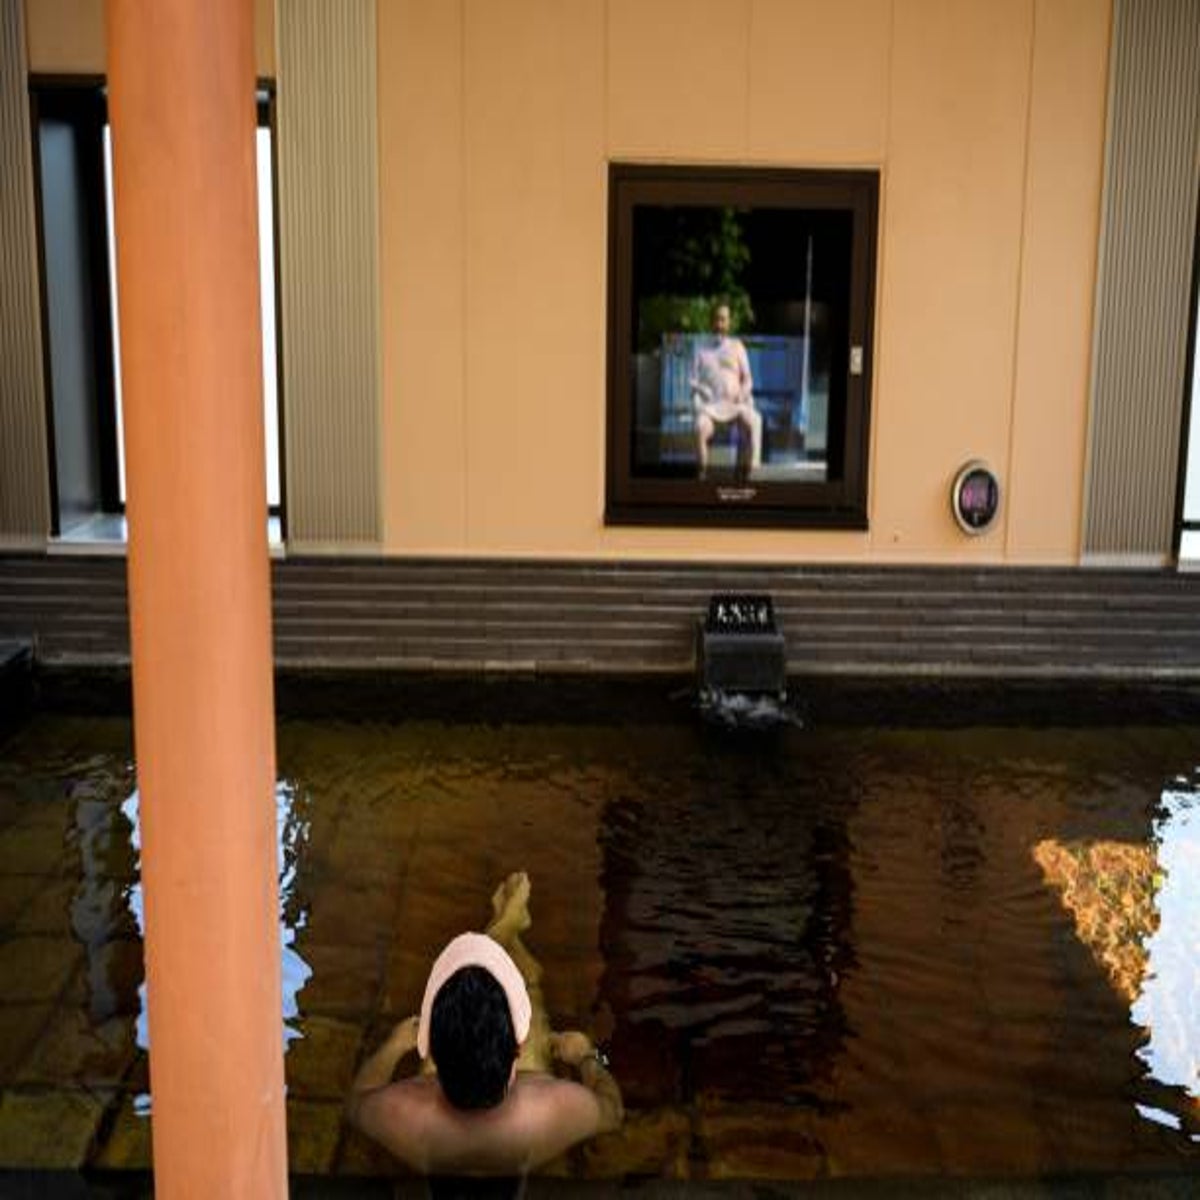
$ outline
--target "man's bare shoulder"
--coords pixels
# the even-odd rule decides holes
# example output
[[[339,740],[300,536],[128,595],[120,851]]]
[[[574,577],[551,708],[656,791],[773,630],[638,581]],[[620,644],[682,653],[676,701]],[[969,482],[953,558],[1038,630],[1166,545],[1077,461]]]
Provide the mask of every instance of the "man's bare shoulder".
[[[432,1076],[397,1081],[365,1097],[356,1116],[357,1124],[394,1154],[420,1172],[520,1173],[557,1157],[573,1144],[596,1133],[600,1113],[593,1093],[581,1084],[540,1073],[520,1074],[501,1105],[477,1112],[458,1110],[448,1104]]]
[[[529,1166],[534,1167],[555,1158],[576,1143],[592,1136],[600,1129],[601,1113],[595,1094],[580,1083],[543,1073],[529,1073],[518,1076],[503,1107],[507,1107],[510,1124],[508,1128],[516,1143],[522,1146]]]
[[[593,1093],[581,1083],[543,1072],[527,1072],[519,1075],[510,1091],[510,1097],[518,1098],[533,1111],[539,1111],[542,1106],[555,1106],[563,1103],[574,1104],[594,1105],[595,1099]]]
[[[440,1090],[432,1079],[419,1077],[394,1082],[363,1094],[348,1112],[352,1122],[397,1157],[418,1169],[422,1169],[430,1124],[436,1122],[436,1112],[440,1099]]]

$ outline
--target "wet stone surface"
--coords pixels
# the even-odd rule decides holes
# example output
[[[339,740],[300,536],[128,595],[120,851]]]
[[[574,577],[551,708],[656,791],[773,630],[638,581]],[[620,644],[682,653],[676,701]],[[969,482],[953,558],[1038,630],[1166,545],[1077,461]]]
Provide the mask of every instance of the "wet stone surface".
[[[277,789],[289,1158],[293,1174],[357,1181],[407,1176],[385,1153],[343,1123],[342,1103],[356,1068],[396,1021],[417,1010],[431,958],[452,935],[487,923],[495,881],[521,867],[534,881],[527,945],[539,961],[552,1024],[587,1029],[607,1044],[629,1109],[625,1127],[548,1165],[541,1181],[649,1180],[698,1188],[734,1181],[1038,1179],[1075,1173],[1157,1178],[1200,1171],[1200,961],[1188,948],[1200,945],[1200,725],[821,728],[819,721],[744,737],[700,724],[686,709],[678,718],[578,723],[284,721],[279,728]],[[136,799],[127,722],[38,716],[0,742],[0,1168],[145,1172],[151,1160]]]

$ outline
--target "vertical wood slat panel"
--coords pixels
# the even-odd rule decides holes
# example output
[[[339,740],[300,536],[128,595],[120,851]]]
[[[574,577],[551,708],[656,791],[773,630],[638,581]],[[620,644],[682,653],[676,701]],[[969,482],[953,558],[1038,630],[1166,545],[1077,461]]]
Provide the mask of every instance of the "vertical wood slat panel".
[[[24,0],[0,0],[0,255],[0,541],[37,542],[47,538],[50,526],[49,475],[37,268],[29,103],[26,91]]]
[[[1085,513],[1084,555],[1165,557],[1170,553],[1182,415],[1190,282],[1200,171],[1200,5],[1193,0],[1115,0],[1103,227],[1097,295],[1088,486]]]
[[[278,0],[278,135],[282,337],[289,541],[322,545],[376,543],[380,537],[376,88],[375,0]]]

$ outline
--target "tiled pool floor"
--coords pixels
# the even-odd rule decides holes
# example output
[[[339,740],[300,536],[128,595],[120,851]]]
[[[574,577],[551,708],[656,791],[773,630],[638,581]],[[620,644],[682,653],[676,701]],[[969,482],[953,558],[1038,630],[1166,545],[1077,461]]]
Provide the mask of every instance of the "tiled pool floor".
[[[396,1164],[342,1123],[341,1104],[358,1062],[394,1022],[417,1008],[430,957],[453,933],[482,924],[493,882],[520,866],[534,878],[532,948],[544,966],[546,999],[555,1025],[587,1027],[609,1041],[630,1114],[625,1127],[556,1163],[531,1195],[573,1194],[586,1181],[638,1179],[651,1196],[738,1180],[762,1180],[761,1198],[810,1180],[843,1195],[1035,1195],[1046,1177],[1058,1188],[1157,1187],[1172,1197],[1200,1166],[1200,1057],[1200,963],[1183,953],[1199,930],[1200,807],[1197,798],[1200,729],[1186,725],[1113,729],[792,729],[772,739],[733,740],[693,724],[534,725],[283,721],[278,739],[289,1164],[296,1177],[368,1181],[396,1176]],[[90,1186],[133,1186],[150,1164],[134,786],[127,721],[39,716],[0,745],[0,1167],[89,1171]],[[0,1189],[33,1177],[3,1175]]]

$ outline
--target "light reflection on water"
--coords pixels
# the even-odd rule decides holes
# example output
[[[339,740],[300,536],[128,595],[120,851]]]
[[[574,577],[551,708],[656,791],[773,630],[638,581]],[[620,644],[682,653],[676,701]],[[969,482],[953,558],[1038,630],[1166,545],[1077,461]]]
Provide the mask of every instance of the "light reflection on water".
[[[295,784],[280,778],[275,788],[277,863],[279,881],[283,1035],[285,1054],[292,1039],[302,1038],[298,996],[313,973],[296,948],[296,939],[307,923],[307,906],[300,900],[295,888],[300,861],[308,840],[309,826],[304,814],[310,798],[298,794]],[[144,938],[145,924],[140,868],[141,838],[138,788],[134,788],[120,805],[116,837],[124,836],[133,855],[128,877],[119,885],[122,902],[136,927],[139,937]],[[99,878],[101,891],[108,891],[116,882],[105,878],[91,851],[94,841],[80,837],[84,876],[79,896],[89,898]],[[137,988],[136,1046],[146,1053],[150,1048],[147,985],[143,977]],[[134,1097],[137,1114],[147,1117],[151,1112],[151,1097],[146,1091]],[[102,977],[92,988],[112,991],[114,986]]]
[[[355,1063],[385,1027],[417,1005],[429,957],[454,932],[482,923],[491,886],[508,870],[524,866],[534,878],[532,949],[542,961],[552,1018],[605,1036],[630,1107],[639,1170],[755,1175],[1005,1172],[1163,1166],[1190,1152],[1200,1133],[1200,791],[1192,730],[780,730],[746,741],[706,727],[284,724],[279,729],[281,777],[275,791],[283,993],[281,1020],[291,1102],[328,1107],[334,1121]],[[7,743],[0,758],[0,872],[74,879],[66,926],[82,953],[83,995],[64,989],[60,1005],[80,1004],[95,1029],[125,1026],[143,1067],[116,1065],[104,1085],[125,1090],[147,1112],[138,797],[127,750],[95,749],[88,729],[49,719]],[[59,849],[35,837],[63,806]],[[671,1166],[655,1137],[685,1139]],[[25,935],[0,917],[0,950]],[[0,983],[0,1044],[13,1012]],[[630,1163],[612,1149],[590,1163]],[[0,1085],[25,1086],[16,1071]]]
[[[1051,838],[1035,847],[1034,856],[1074,922],[1079,940],[1089,947],[1117,995],[1127,1004],[1131,1023],[1143,1033],[1135,1055],[1145,1068],[1144,1083],[1168,1089],[1157,1094],[1160,1103],[1145,1095],[1133,1101],[1136,1113],[1146,1121],[1188,1134],[1192,1141],[1200,1142],[1200,1130],[1185,1130],[1185,1120],[1170,1107],[1172,1088],[1195,1103],[1200,1102],[1200,831],[1198,771],[1190,778],[1181,775],[1163,790],[1146,841],[1080,840],[1069,844]]]
[[[281,778],[276,787],[277,868],[279,872],[280,927],[282,958],[282,999],[285,1050],[290,1041],[303,1035],[299,1022],[300,1015],[298,996],[313,973],[296,948],[297,938],[307,924],[308,908],[297,885],[302,856],[309,842],[310,824],[306,815],[310,800],[308,794],[299,791],[293,782]]]
[[[1155,850],[1157,929],[1144,941],[1148,964],[1140,993],[1131,1008],[1131,1018],[1147,1030],[1147,1042],[1137,1052],[1152,1078],[1163,1085],[1183,1089],[1194,1102],[1200,1102],[1200,799],[1195,776],[1189,789],[1185,778],[1163,792],[1160,811],[1153,822],[1152,841]],[[1138,1112],[1147,1119],[1181,1129],[1180,1117],[1150,1104],[1138,1104]],[[1193,1141],[1200,1141],[1199,1130],[1191,1135]]]

